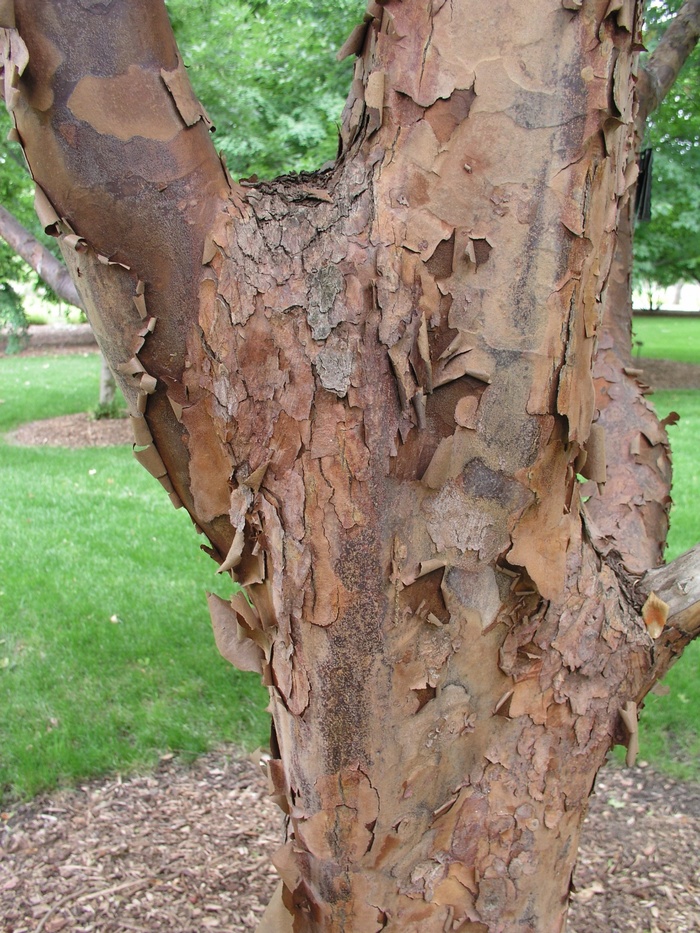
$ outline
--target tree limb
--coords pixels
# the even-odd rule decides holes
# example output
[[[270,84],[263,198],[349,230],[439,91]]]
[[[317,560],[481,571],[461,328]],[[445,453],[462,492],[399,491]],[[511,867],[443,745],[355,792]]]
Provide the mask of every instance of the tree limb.
[[[16,219],[7,209],[0,205],[0,235],[8,244],[37,274],[44,283],[49,286],[62,301],[82,309],[83,305],[67,268]]]
[[[678,13],[665,31],[659,43],[640,72],[638,86],[639,111],[637,117],[637,125],[642,128],[646,120],[659,106],[675,81],[683,65],[695,47],[700,37],[700,0],[686,0]]]
[[[604,318],[594,369],[599,425],[605,429],[607,440],[607,485],[586,505],[602,541],[613,542],[624,558],[625,566],[634,574],[661,562],[668,527],[669,493],[671,473],[668,439],[655,414],[644,397],[644,388],[639,382],[631,358],[632,303],[631,298],[631,277],[633,242],[633,197],[622,209],[619,219],[616,251],[606,290]],[[637,86],[639,109],[636,119],[636,143],[641,144],[645,120],[661,103],[700,37],[700,0],[687,0],[670,24],[640,75]]]
[[[150,436],[149,463],[177,504],[193,509],[189,487],[189,449],[182,441],[182,431],[167,396],[167,384],[181,381],[186,364],[186,337],[197,320],[205,239],[229,191],[229,180],[209,136],[210,122],[192,91],[162,0],[144,0],[140,3],[85,4],[85,15],[76,16],[74,0],[14,0],[16,39],[5,64],[6,74],[14,74],[18,86],[8,102],[15,127],[13,138],[20,142],[37,186],[36,196],[45,230],[58,236],[64,259],[76,282],[90,322],[136,421],[144,420]],[[228,550],[229,521],[224,532],[206,529],[215,546]],[[51,48],[51,66],[46,63],[46,48]]]
[[[642,577],[636,588],[641,600],[647,599],[652,593],[662,601],[661,606],[662,612],[668,606],[668,614],[662,632],[656,640],[652,665],[647,673],[646,682],[637,696],[638,703],[654,685],[665,676],[668,671],[678,660],[689,643],[700,636],[700,544],[666,565],[649,571]],[[646,611],[642,608],[643,617]]]
[[[700,544],[666,565],[647,571],[637,589],[644,597],[653,592],[669,606],[668,625],[675,629],[688,641],[700,636]]]

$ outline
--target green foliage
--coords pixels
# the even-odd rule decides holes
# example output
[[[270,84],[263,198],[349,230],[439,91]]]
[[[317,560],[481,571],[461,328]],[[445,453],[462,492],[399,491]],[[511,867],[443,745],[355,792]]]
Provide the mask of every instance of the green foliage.
[[[5,139],[6,131],[0,134],[0,203],[43,243],[58,256],[59,252],[55,242],[48,242],[49,238],[44,236],[33,208],[34,186],[30,177],[19,146]],[[12,250],[4,240],[0,239],[0,280],[28,281],[37,287],[39,281],[38,276]],[[3,107],[0,111],[0,120],[5,130],[9,130],[11,123]]]
[[[336,0],[332,3],[303,0],[166,0],[173,27],[192,82],[217,129],[214,142],[226,153],[228,165],[235,178],[255,173],[264,178],[291,171],[313,170],[336,155],[337,126],[349,87],[353,61],[337,62],[334,56],[364,12],[365,3],[360,0]]]
[[[203,591],[227,585],[214,575],[215,565],[198,550],[196,533],[184,511],[175,512],[158,484],[134,460],[128,448],[70,449],[14,447],[0,441],[0,701],[0,794],[23,797],[102,774],[153,766],[164,751],[193,756],[225,741],[249,748],[264,742],[269,720],[262,711],[268,699],[256,676],[238,673],[216,653]],[[99,357],[0,358],[0,431],[32,418],[86,409],[97,393]]]
[[[0,282],[0,330],[5,336],[6,345],[5,352],[11,354],[21,351],[26,345],[28,338],[28,323],[20,297],[12,286],[7,282]]]
[[[645,145],[654,148],[652,200],[652,218],[650,222],[638,224],[635,233],[635,278],[637,282],[650,281],[662,285],[670,285],[680,281],[700,281],[700,119],[700,47],[696,47],[665,100],[648,122]],[[681,5],[680,0],[656,0],[648,5],[646,43],[652,52],[669,21]]]

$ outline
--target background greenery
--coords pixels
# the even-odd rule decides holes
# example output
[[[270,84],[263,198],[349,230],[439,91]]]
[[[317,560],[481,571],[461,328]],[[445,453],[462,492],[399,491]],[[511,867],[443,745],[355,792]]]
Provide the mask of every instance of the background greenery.
[[[337,63],[335,54],[361,17],[367,4],[357,0],[232,0],[166,0],[173,27],[193,84],[216,127],[215,144],[225,152],[233,177],[256,175],[268,177],[291,171],[314,170],[336,155],[339,120],[351,79],[353,60]]]
[[[682,281],[700,282],[700,46],[696,46],[662,105],[648,122],[644,145],[654,149],[654,163],[652,175],[652,220],[647,223],[639,223],[635,232],[635,278],[638,283],[644,280],[666,286]],[[653,0],[646,4],[645,44],[652,52],[669,21],[682,4],[682,0]]]
[[[226,593],[227,581],[214,575],[215,564],[198,549],[199,540],[186,513],[174,510],[158,483],[135,462],[128,447],[96,449],[22,448],[0,441],[0,767],[0,796],[23,796],[102,773],[150,766],[167,750],[191,757],[225,741],[249,748],[265,743],[268,735],[267,696],[256,676],[238,672],[220,657],[215,648],[205,598],[205,589]],[[95,400],[99,376],[99,356],[0,358],[0,433],[24,421],[87,410]]]
[[[635,317],[633,323],[633,349],[636,356],[673,360],[690,363],[700,364],[700,319],[692,317],[648,317]]]

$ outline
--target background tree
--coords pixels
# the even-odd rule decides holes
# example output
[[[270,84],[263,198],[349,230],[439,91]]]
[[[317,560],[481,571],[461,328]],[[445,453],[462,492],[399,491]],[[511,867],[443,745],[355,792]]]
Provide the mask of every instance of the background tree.
[[[8,211],[0,205],[0,236],[10,250],[9,263],[16,267],[15,259],[19,258],[35,273],[38,281],[47,286],[51,294],[70,306],[83,310],[82,302],[65,265]],[[8,351],[21,350],[26,342],[26,318],[19,297],[10,284],[6,281],[1,287],[0,298],[9,303],[9,309],[6,305],[5,318],[9,323]],[[116,401],[116,382],[106,360],[103,356],[101,363],[98,403],[94,417],[112,417],[119,407]],[[13,334],[16,344],[12,344]]]
[[[311,0],[240,0],[228,4],[219,0],[202,0],[194,4],[185,0],[170,0],[166,3],[187,71],[216,128],[216,144],[225,154],[231,174],[237,178],[254,174],[267,178],[283,172],[313,170],[336,155],[338,123],[352,72],[351,62],[338,63],[334,56],[364,10],[362,3],[355,0],[316,3]]]
[[[634,755],[637,705],[699,630],[697,553],[661,568],[670,468],[664,427],[653,420],[602,313],[610,311],[618,215],[627,209],[636,174],[634,68],[642,8],[631,0],[537,0],[523,8],[504,2],[374,2],[343,50],[358,57],[336,163],[318,174],[238,186],[230,179],[209,140],[207,117],[192,92],[161,1],[19,0],[3,7],[6,100],[37,185],[37,204],[44,227],[56,235],[94,327],[131,406],[136,455],[207,534],[211,553],[248,593],[209,600],[217,641],[223,654],[244,669],[259,669],[269,687],[273,722],[270,786],[289,816],[288,840],[275,859],[283,881],[261,930],[562,930],[579,832],[596,772],[612,742],[625,741]],[[614,526],[601,532],[576,483],[579,472],[609,487],[624,473],[626,498],[606,505]],[[637,444],[628,444],[613,416],[625,388],[637,401],[624,415]],[[609,364],[595,385],[590,368],[598,346]],[[680,63],[670,40],[655,53],[658,64]],[[596,390],[607,395],[606,420],[597,420]],[[698,2],[691,0],[680,14],[697,24]],[[644,525],[644,541],[626,520],[628,510]]]
[[[15,287],[19,283],[38,284],[38,280],[31,267],[3,237],[0,241],[0,325],[7,335],[7,351],[13,352],[21,349],[26,344],[27,320],[22,301]],[[33,195],[31,182],[16,150],[4,138],[0,143],[0,205],[11,206],[15,214],[23,217],[24,221],[34,228],[38,227],[33,207]],[[59,250],[54,246],[56,257]]]
[[[700,50],[696,46],[670,91],[651,114],[647,122],[642,146],[653,148],[654,154],[652,212],[651,222],[638,224],[635,234],[635,281],[667,286],[682,282],[700,282],[700,189],[696,181],[700,175],[700,114],[697,103],[700,98]],[[681,6],[680,0],[649,4],[645,33],[645,44],[653,52],[665,30]]]

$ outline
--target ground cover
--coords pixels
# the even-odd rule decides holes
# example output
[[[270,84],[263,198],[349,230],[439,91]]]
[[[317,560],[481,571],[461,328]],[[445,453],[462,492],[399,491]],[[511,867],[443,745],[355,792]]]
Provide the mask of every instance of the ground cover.
[[[635,356],[674,360],[691,363],[700,363],[700,318],[688,316],[668,317],[635,317],[633,321],[633,348]]]

